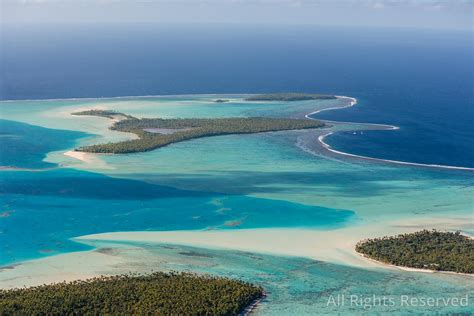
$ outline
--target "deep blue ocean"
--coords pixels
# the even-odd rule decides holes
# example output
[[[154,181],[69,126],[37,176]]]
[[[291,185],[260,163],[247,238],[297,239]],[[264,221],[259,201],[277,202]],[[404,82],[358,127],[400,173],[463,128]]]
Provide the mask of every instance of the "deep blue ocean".
[[[421,163],[474,167],[474,100],[473,95],[474,43],[473,32],[400,29],[339,28],[257,25],[250,26],[224,25],[159,25],[145,24],[123,25],[3,25],[1,48],[2,53],[0,99],[34,99],[100,97],[139,95],[216,93],[250,93],[284,91],[321,92],[352,96],[358,98],[360,104],[350,109],[322,113],[318,116],[325,119],[394,124],[402,128],[396,131],[376,131],[360,133],[341,133],[327,137],[327,142],[337,149],[360,155]]]

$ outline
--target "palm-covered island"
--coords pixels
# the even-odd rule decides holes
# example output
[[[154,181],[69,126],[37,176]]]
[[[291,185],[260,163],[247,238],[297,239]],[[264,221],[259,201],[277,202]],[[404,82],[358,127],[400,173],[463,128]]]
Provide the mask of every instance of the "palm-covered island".
[[[474,273],[474,239],[464,236],[459,233],[423,230],[415,233],[403,234],[396,236],[378,238],[361,241],[356,246],[356,251],[368,257],[382,262],[399,266],[440,271],[449,271],[461,273]]]
[[[279,131],[320,128],[326,125],[318,120],[304,119],[268,118],[259,117],[243,118],[222,118],[212,119],[200,118],[178,119],[144,118],[141,119],[115,111],[103,110],[90,110],[86,111],[71,113],[74,115],[88,115],[114,118],[121,117],[109,128],[113,130],[132,133],[137,135],[138,139],[130,140],[114,143],[100,144],[82,147],[75,150],[94,153],[128,153],[149,151],[158,148],[174,143],[197,138],[233,134],[244,134]]]
[[[108,277],[99,277],[83,281],[66,282],[27,288],[8,290],[0,290],[0,315],[109,315],[134,314],[145,315],[149,314],[158,315],[237,315],[242,312],[250,305],[263,297],[264,293],[261,287],[244,282],[221,277],[205,276],[187,273],[163,273],[159,272],[148,275],[123,275]]]
[[[299,93],[271,93],[267,94],[252,95],[244,100],[249,101],[294,101],[317,100],[327,100],[336,99],[337,97],[333,95],[325,94],[321,94]]]
[[[113,119],[125,119],[129,118],[131,119],[135,117],[128,115],[127,115],[123,113],[111,110],[110,110],[90,109],[92,110],[89,110],[78,112],[73,113],[73,115],[92,116],[96,116],[108,118]]]

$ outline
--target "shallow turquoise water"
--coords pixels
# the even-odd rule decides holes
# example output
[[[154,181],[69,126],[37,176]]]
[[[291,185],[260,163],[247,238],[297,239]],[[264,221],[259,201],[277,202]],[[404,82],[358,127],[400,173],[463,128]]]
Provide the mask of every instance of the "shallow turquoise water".
[[[0,265],[10,264],[21,260],[37,258],[42,256],[85,249],[81,246],[68,240],[73,237],[103,232],[122,231],[208,229],[226,229],[280,227],[311,227],[317,229],[339,228],[355,218],[354,212],[347,210],[339,210],[284,201],[251,197],[243,195],[221,195],[214,193],[181,190],[134,180],[116,179],[92,173],[67,169],[51,171],[37,172],[5,171],[0,174],[0,194],[2,194],[2,207],[6,215],[0,222],[0,245],[1,250]]]
[[[78,109],[99,108],[115,109],[132,115],[172,117],[279,116],[299,117],[305,113],[336,105],[341,101],[248,104],[234,96],[226,96],[234,101],[224,104],[212,103],[214,96],[189,96],[185,97],[27,102],[22,101],[0,103],[2,118],[18,122],[14,123],[2,121],[4,139],[14,144],[14,150],[1,164],[12,167],[40,169],[35,171],[1,170],[0,175],[1,212],[0,223],[0,265],[67,252],[90,249],[90,245],[69,241],[72,237],[101,232],[141,230],[228,229],[280,227],[301,227],[325,230],[367,223],[379,225],[383,235],[383,222],[435,217],[450,217],[473,218],[473,173],[463,171],[419,168],[380,164],[302,150],[316,142],[317,136],[313,131],[298,131],[205,138],[176,144],[146,153],[97,156],[101,163],[85,163],[62,154],[82,144],[127,139],[130,135],[108,131],[106,118],[73,117],[69,113]],[[405,292],[427,295],[443,293],[461,294],[473,286],[444,276],[438,276],[357,269],[304,259],[247,255],[241,253],[212,251],[212,263],[192,262],[184,268],[208,272],[216,272],[261,281],[270,289],[268,303],[263,311],[274,314],[294,312],[309,313],[325,307],[324,294],[342,291],[364,293],[382,292],[395,295]],[[151,252],[164,250],[151,245],[141,245]],[[458,228],[472,233],[472,222]],[[401,314],[417,309],[396,309]],[[359,312],[346,306],[344,312]],[[327,311],[337,313],[339,308]],[[32,154],[24,154],[27,148]]]
[[[236,252],[170,245],[128,242],[87,241],[87,243],[99,249],[103,249],[114,255],[127,257],[128,267],[131,271],[169,270],[180,271],[190,271],[220,275],[258,283],[264,286],[267,296],[257,311],[257,315],[290,315],[341,314],[345,315],[390,313],[396,315],[419,314],[442,314],[465,313],[474,307],[472,299],[468,299],[468,306],[459,307],[453,306],[439,306],[435,308],[426,306],[404,306],[402,302],[405,298],[424,299],[430,297],[459,298],[472,297],[474,290],[471,284],[461,276],[406,272],[401,271],[395,272],[382,269],[360,269],[301,258],[265,255],[248,252]],[[380,301],[384,296],[387,300],[384,306]],[[339,304],[327,303],[336,301],[339,295]],[[141,256],[133,257],[134,252],[139,252]],[[136,249],[146,249],[145,253]],[[332,295],[335,301],[329,301]]]

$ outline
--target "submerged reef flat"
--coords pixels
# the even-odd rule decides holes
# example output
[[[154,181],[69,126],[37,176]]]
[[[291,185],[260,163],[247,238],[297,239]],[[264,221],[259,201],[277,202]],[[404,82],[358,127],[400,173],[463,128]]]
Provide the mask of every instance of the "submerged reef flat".
[[[337,97],[333,95],[323,94],[319,94],[297,93],[271,93],[269,94],[264,94],[254,95],[249,97],[244,100],[249,101],[294,101],[315,100],[325,100],[336,99]]]
[[[462,235],[458,232],[444,232],[423,230],[418,232],[389,237],[385,237],[365,240],[360,242],[356,245],[356,251],[372,259],[386,263],[404,267],[441,271],[446,271],[474,274],[474,239]]]
[[[7,290],[0,290],[0,311],[1,315],[18,314],[62,314],[123,314],[126,310],[127,314],[194,315],[237,315],[264,295],[261,287],[244,282],[221,277],[206,276],[188,273],[167,273],[157,272],[149,275],[122,275],[107,277],[98,277],[83,281],[66,282],[27,288]]]
[[[208,119],[198,118],[178,119],[144,118],[140,119],[121,113],[113,111],[89,110],[85,111],[72,113],[74,115],[86,115],[112,117],[122,116],[124,119],[116,120],[110,129],[118,131],[132,133],[137,135],[138,139],[130,140],[114,143],[100,144],[82,147],[76,150],[79,151],[97,153],[128,153],[149,151],[158,148],[174,143],[197,138],[223,135],[238,134],[244,134],[279,131],[319,128],[324,127],[325,123],[316,120],[306,119],[266,118],[261,117],[241,118],[228,118]],[[175,132],[166,134],[150,132],[153,129],[174,129]]]

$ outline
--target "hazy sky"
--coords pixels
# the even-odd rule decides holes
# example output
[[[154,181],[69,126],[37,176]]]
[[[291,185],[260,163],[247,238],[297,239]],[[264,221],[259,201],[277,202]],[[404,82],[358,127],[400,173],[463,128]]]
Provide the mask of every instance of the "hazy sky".
[[[277,23],[354,26],[382,26],[454,29],[473,29],[474,0],[279,0],[0,0],[2,21],[7,22],[116,22],[145,22],[204,23],[208,22],[227,23]]]

